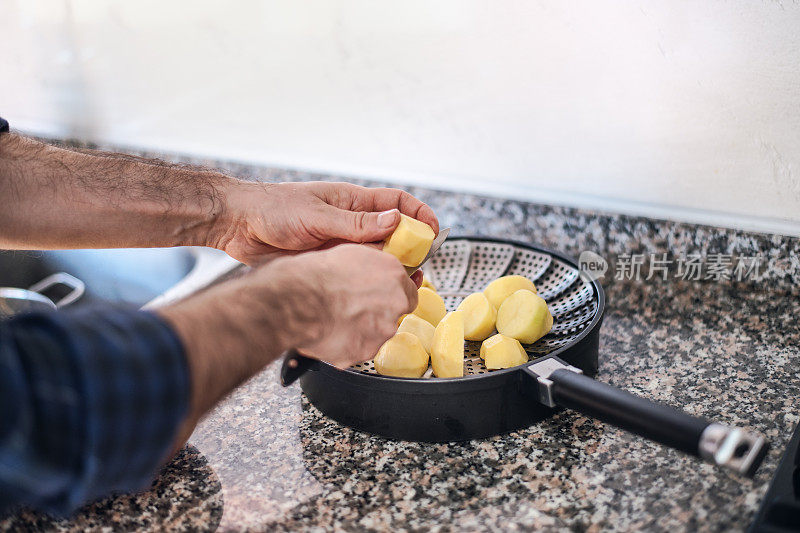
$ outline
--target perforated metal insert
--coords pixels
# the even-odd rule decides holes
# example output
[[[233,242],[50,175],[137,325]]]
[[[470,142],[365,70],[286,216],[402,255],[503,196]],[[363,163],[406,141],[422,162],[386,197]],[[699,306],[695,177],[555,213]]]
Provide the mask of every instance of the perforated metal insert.
[[[598,296],[592,285],[580,280],[578,269],[567,263],[546,253],[520,246],[494,242],[454,239],[445,242],[438,252],[424,267],[425,275],[432,281],[443,298],[448,311],[454,310],[467,295],[484,289],[489,282],[503,275],[516,274],[525,276],[535,281],[539,294],[545,299],[554,318],[554,324],[550,332],[534,344],[523,345],[530,356],[539,357],[556,350],[572,342],[589,324],[598,311]],[[465,341],[465,375],[489,373],[479,356],[480,342]],[[376,373],[372,361],[353,366],[351,370],[369,374]],[[431,377],[430,368],[424,377]]]
[[[550,335],[547,335],[534,344],[525,347],[528,354],[537,357],[543,356],[556,350],[572,342],[575,335],[571,335],[563,337],[558,337]],[[579,331],[583,329],[584,328],[580,328]]]
[[[439,292],[454,291],[459,289],[468,269],[471,246],[470,240],[452,240],[444,242],[436,254],[428,262],[423,269]]]
[[[554,320],[553,328],[551,328],[550,335],[560,335],[574,333],[579,331],[593,318],[597,311],[597,302],[593,300],[583,306],[578,308],[570,313],[558,316],[558,321]]]
[[[461,292],[474,292],[483,290],[487,284],[501,276],[505,273],[515,256],[515,249],[512,245],[478,242],[473,244],[467,273],[460,287]]]
[[[568,313],[581,306],[591,299],[594,293],[592,286],[579,280],[571,285],[571,287],[558,297],[554,299],[552,297],[548,298],[542,296],[548,303],[548,307],[551,313],[555,317],[559,317]]]
[[[535,282],[546,272],[551,263],[552,257],[548,254],[528,249],[517,248],[512,262],[506,273],[508,275],[524,275]]]
[[[539,279],[536,284],[539,294],[542,298],[549,302],[563,292],[575,282],[579,275],[579,271],[566,263],[555,258],[551,258],[551,262],[546,271]]]
[[[493,280],[504,275],[515,256],[515,247],[507,244],[476,241],[472,243],[468,256],[468,267],[464,277],[457,290],[440,289],[439,294],[444,298],[446,309],[455,310],[459,303],[469,294],[481,291]]]

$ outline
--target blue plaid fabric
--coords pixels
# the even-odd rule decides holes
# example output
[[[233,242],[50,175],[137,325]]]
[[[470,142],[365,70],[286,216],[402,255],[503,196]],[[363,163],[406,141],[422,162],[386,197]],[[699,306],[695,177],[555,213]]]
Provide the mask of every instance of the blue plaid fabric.
[[[59,515],[67,514],[83,504],[114,492],[125,492],[147,488],[165,459],[188,408],[190,385],[188,370],[181,343],[173,331],[154,314],[115,307],[95,307],[65,311],[30,314],[0,321],[0,513],[20,505]]]

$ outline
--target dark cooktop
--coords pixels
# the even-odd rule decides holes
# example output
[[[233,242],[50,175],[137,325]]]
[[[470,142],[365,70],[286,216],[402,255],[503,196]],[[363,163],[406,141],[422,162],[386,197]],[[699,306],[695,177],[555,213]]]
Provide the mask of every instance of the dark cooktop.
[[[800,531],[800,423],[796,428],[754,521],[750,529],[750,533],[765,533],[770,532],[779,533]]]

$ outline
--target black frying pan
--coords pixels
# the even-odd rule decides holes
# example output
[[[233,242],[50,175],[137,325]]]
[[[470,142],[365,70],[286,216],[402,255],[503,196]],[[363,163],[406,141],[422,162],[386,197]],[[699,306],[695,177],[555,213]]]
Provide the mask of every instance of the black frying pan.
[[[560,408],[569,408],[744,475],[752,477],[769,449],[764,436],[693,416],[673,408],[646,400],[592,379],[598,369],[599,333],[605,306],[604,293],[599,283],[580,277],[577,263],[561,254],[519,242],[481,238],[451,238],[425,269],[445,298],[448,309],[454,309],[460,299],[503,274],[523,274],[533,279],[555,318],[552,332],[527,348],[531,361],[510,369],[488,371],[476,354],[480,343],[467,342],[464,378],[397,378],[378,375],[370,362],[346,370],[290,352],[285,357],[280,378],[285,387],[299,379],[303,392],[320,411],[343,424],[378,435],[403,440],[442,442],[482,438],[526,427],[553,414]]]

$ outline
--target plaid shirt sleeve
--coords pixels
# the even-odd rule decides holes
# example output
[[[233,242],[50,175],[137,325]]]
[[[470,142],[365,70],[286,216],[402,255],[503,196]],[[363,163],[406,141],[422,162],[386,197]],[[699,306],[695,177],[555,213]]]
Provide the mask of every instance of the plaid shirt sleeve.
[[[108,494],[147,488],[165,459],[188,408],[190,385],[188,369],[181,343],[174,332],[153,313],[113,307],[96,307],[76,310],[31,314],[0,321],[0,512],[21,504],[58,515],[67,514],[83,504]]]

